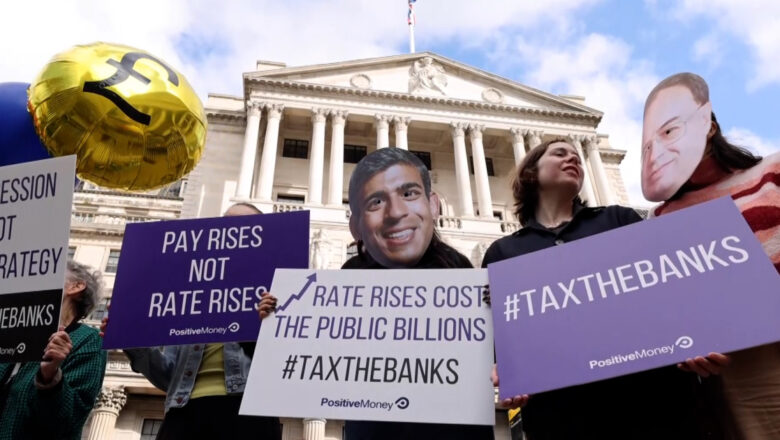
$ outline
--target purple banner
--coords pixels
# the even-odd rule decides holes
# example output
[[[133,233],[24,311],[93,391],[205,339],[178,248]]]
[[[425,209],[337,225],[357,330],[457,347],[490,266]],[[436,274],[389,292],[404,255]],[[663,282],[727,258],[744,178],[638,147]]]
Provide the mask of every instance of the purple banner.
[[[242,216],[127,224],[112,299],[109,322],[103,344],[105,349],[236,341],[256,341],[259,330],[259,318],[255,308],[261,293],[269,289],[276,268],[308,268],[309,211],[299,211],[290,213]]]
[[[780,320],[776,317],[780,306],[780,277],[732,200],[726,197],[671,214],[530,254],[488,265],[501,398],[541,392],[604,379],[659,367],[711,352],[725,353],[780,340]]]

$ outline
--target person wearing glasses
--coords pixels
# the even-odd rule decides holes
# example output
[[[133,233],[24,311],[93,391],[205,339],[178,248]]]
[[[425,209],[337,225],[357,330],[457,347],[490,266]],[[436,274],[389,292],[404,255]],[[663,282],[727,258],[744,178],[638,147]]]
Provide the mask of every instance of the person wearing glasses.
[[[780,153],[761,158],[727,141],[712,110],[707,82],[698,75],[691,73],[678,73],[663,80],[650,92],[645,105],[642,157],[642,188],[646,199],[663,203],[651,210],[651,216],[663,215],[723,196],[731,196],[780,274]],[[680,366],[704,378],[714,375],[722,376],[711,380],[718,385],[721,378],[727,404],[727,414],[735,418],[739,437],[746,439],[780,438],[780,344],[775,343],[724,355],[713,353],[689,359]],[[746,289],[751,284],[746,279]]]
[[[648,200],[658,202],[669,199],[691,175],[701,160],[707,143],[706,137],[712,126],[710,119],[712,107],[708,99],[695,98],[701,94],[681,83],[672,85],[654,91],[648,99],[645,108],[644,127],[642,143],[642,163],[641,174],[643,195]]]

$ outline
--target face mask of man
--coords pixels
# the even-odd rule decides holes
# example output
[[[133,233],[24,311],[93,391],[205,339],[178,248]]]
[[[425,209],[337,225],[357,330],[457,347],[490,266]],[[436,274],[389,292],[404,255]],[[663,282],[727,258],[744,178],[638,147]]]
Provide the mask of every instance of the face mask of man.
[[[642,145],[642,161],[641,178],[643,194],[646,200],[660,202],[670,198],[689,180],[701,161],[706,148],[711,122],[712,107],[709,101],[698,104],[691,91],[685,85],[677,84],[656,91],[650,98],[646,106],[644,117]]]

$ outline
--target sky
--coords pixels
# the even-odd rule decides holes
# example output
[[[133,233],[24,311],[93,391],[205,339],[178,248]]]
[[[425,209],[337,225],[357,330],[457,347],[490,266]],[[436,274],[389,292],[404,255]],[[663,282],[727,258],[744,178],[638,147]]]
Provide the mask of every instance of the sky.
[[[762,155],[780,152],[780,3],[774,0],[480,0],[418,0],[415,4],[417,23],[415,30],[417,51],[430,51],[554,94],[585,95],[587,105],[605,113],[598,132],[609,134],[611,146],[628,151],[621,170],[633,205],[649,206],[641,195],[638,151],[641,140],[641,118],[645,98],[655,84],[668,75],[682,71],[697,72],[708,81],[713,108],[728,139]],[[30,82],[52,56],[77,44],[105,41],[134,46],[158,56],[184,74],[204,101],[209,93],[242,95],[241,73],[253,70],[257,59],[279,61],[294,66],[408,53],[407,5],[405,0],[344,0],[230,1],[139,0],[131,1],[47,1],[4,2],[0,22],[0,81]]]

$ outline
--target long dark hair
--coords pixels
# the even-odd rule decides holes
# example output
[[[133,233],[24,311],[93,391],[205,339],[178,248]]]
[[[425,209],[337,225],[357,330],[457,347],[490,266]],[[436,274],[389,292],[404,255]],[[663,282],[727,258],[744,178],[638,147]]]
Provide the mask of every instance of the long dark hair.
[[[557,138],[545,142],[531,149],[518,166],[511,185],[512,190],[515,203],[514,204],[515,208],[514,213],[520,223],[525,226],[530,219],[534,217],[539,200],[538,162],[546,152],[551,144],[562,142],[571,145],[570,142],[562,138]],[[573,206],[581,205],[585,205],[584,201],[577,195],[573,202]]]
[[[719,124],[713,111],[711,117],[715,130],[713,135],[709,140],[707,146],[707,152],[722,170],[728,172],[732,172],[738,170],[748,169],[754,166],[762,160],[762,156],[756,156],[745,148],[729,143],[723,135]]]

